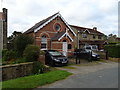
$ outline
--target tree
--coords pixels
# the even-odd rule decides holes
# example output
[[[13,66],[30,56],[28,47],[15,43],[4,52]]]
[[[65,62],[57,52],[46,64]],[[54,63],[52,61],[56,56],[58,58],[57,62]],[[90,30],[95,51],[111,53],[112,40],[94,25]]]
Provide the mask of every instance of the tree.
[[[15,45],[15,50],[17,51],[18,55],[18,56],[22,57],[24,49],[25,49],[27,45],[32,44],[33,44],[34,41],[33,38],[27,35],[22,34],[18,36],[15,38],[14,47]]]
[[[7,41],[7,49],[10,50],[14,50],[15,49],[14,46],[14,42],[16,37],[22,34],[21,32],[15,31],[14,31],[11,36],[10,35],[7,39],[8,43]]]

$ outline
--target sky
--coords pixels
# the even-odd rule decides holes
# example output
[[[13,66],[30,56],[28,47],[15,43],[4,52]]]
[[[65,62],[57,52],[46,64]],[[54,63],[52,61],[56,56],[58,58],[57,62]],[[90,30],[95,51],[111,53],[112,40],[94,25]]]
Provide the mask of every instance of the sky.
[[[107,35],[112,34],[110,33],[118,35],[118,0],[1,0],[1,8],[7,8],[8,10],[8,36],[9,36],[15,31],[25,32],[25,31],[31,27],[36,23],[58,12],[60,12],[60,13],[62,16],[69,24],[74,25],[90,28],[97,27],[98,30],[103,33]]]

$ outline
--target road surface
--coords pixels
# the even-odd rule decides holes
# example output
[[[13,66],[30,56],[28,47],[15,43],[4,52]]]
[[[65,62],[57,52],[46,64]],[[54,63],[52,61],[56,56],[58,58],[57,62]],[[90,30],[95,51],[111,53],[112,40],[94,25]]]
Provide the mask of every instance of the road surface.
[[[73,73],[74,74],[70,76],[66,79],[60,81],[54,82],[56,83],[45,85],[46,86],[37,87],[40,88],[118,88],[118,63],[114,62],[112,62],[102,63],[104,62],[100,63],[96,65],[88,66],[90,65],[86,66],[72,66],[77,68],[75,69],[68,69],[60,68],[58,69],[66,70]]]

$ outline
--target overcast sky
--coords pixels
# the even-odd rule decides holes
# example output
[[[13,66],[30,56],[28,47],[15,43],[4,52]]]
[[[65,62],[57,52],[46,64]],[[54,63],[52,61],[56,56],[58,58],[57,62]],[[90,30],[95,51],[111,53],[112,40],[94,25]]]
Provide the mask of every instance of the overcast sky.
[[[13,31],[19,31],[23,32],[30,28],[31,27],[36,23],[50,16],[59,11],[60,13],[63,17],[69,24],[81,26],[91,28],[95,27],[94,26],[98,28],[98,30],[106,34],[107,35],[111,33],[116,34],[118,34],[118,0],[0,0],[3,1],[1,7],[9,9],[8,10],[8,36],[10,36],[11,35]]]

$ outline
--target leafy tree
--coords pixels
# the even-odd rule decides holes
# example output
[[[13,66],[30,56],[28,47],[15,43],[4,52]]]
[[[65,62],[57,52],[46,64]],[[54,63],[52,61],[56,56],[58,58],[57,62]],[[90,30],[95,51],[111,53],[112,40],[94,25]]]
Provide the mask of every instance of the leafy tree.
[[[14,42],[16,37],[22,34],[21,32],[15,31],[14,31],[11,36],[10,35],[7,39],[8,43],[7,41],[7,49],[10,50],[14,50],[15,49],[14,46]]]
[[[16,52],[17,50],[18,56],[22,57],[24,49],[25,49],[27,45],[32,44],[33,44],[34,41],[33,38],[27,35],[22,34],[18,36],[17,36],[14,43],[15,48]]]

